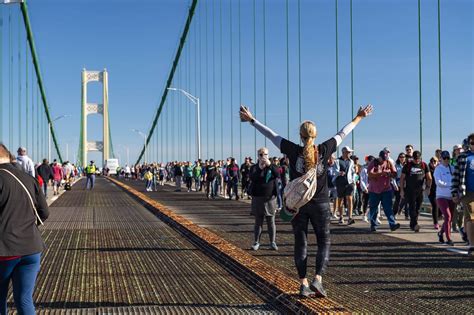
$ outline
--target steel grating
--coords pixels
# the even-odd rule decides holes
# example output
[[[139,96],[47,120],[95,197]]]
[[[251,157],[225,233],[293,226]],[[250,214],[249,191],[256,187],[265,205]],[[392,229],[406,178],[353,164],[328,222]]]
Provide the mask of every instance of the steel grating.
[[[474,261],[454,253],[384,235],[370,233],[366,230],[342,226],[333,225],[331,230],[332,238],[332,246],[330,264],[324,279],[325,285],[331,299],[342,304],[357,313],[459,313],[474,314],[474,274]],[[146,193],[146,196],[154,199],[171,211],[211,230],[218,235],[240,248],[248,249],[252,243],[253,231],[253,217],[249,215],[249,204],[221,199],[207,200],[201,193],[174,192],[172,187],[166,186],[157,192]],[[290,277],[296,277],[293,259],[293,236],[290,224],[282,222],[277,222],[277,239],[279,251],[275,252],[268,249],[267,234],[263,233],[261,250],[247,252],[282,271]],[[309,238],[310,243],[308,265],[309,277],[315,266],[315,237],[310,233]],[[138,190],[143,191],[143,182],[127,181],[125,183]]]
[[[62,195],[51,207],[51,216],[41,231],[47,247],[42,257],[42,262],[34,297],[38,312],[42,314],[191,314],[199,314],[203,311],[210,314],[278,313],[272,305],[257,295],[238,279],[202,252],[194,245],[121,190],[103,179],[97,179],[97,188],[90,192],[82,191],[80,185],[74,185],[73,190]],[[80,205],[70,207],[75,201]],[[9,305],[13,306],[10,296]]]

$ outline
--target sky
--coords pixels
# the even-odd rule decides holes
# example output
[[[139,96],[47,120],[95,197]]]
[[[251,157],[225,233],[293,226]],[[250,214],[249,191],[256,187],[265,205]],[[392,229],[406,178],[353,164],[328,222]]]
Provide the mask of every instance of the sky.
[[[298,34],[298,0],[288,1],[288,49],[287,42],[286,1],[281,0],[255,1],[256,24],[254,41],[254,0],[199,1],[173,85],[200,97],[202,158],[216,158],[254,156],[255,149],[267,144],[271,155],[278,155],[277,149],[259,135],[255,144],[253,127],[239,122],[238,107],[242,102],[256,112],[256,116],[281,135],[297,143],[301,94],[301,120],[314,120],[318,129],[317,143],[326,140],[352,119],[351,92],[350,0],[338,0],[338,93],[336,93],[336,61],[335,0],[300,1],[300,30]],[[122,164],[135,162],[144,141],[132,128],[148,133],[160,101],[191,3],[187,0],[134,1],[116,0],[91,1],[29,0],[28,6],[51,116],[70,115],[54,124],[63,157],[71,159],[77,151],[80,126],[81,70],[107,70],[109,74],[109,103],[112,138],[114,149]],[[372,103],[375,108],[374,114],[355,129],[354,146],[356,156],[375,154],[388,145],[395,156],[408,142],[420,147],[420,111],[417,0],[353,0],[353,94],[354,112],[361,105]],[[474,129],[473,55],[474,3],[468,0],[441,0],[441,94],[443,125],[443,148],[449,150]],[[439,146],[438,36],[437,0],[421,0],[421,82],[423,149],[427,160]],[[147,160],[190,160],[196,157],[195,106],[177,92],[170,92],[148,151]],[[8,49],[6,20],[11,9],[13,26],[18,24],[18,8],[3,6],[3,113],[2,122],[3,138],[7,135],[8,93],[7,53]],[[100,140],[102,136],[100,116],[89,116],[89,140]],[[101,102],[101,85],[89,84],[89,102]],[[92,153],[89,157],[100,161],[100,154]],[[13,38],[17,40],[18,27],[13,27]],[[351,136],[342,144],[352,146]],[[13,71],[13,82],[17,81],[17,71]],[[11,47],[17,52],[18,41]],[[265,3],[265,38],[263,15]]]

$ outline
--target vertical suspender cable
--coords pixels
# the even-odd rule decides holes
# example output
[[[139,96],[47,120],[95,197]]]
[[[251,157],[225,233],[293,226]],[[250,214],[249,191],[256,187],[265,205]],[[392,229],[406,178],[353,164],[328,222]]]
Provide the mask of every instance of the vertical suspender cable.
[[[26,146],[28,150],[30,150],[29,143],[29,113],[28,92],[29,88],[28,79],[28,46],[26,43],[25,48],[25,99],[26,115],[25,119],[26,119],[25,127],[26,133]]]
[[[209,149],[209,142],[210,144],[209,137],[209,92],[209,57],[208,34],[209,30],[208,23],[208,9],[207,0],[205,3],[205,29],[206,27],[205,36],[205,47],[206,71],[206,155],[209,159],[210,150]]]
[[[335,26],[336,46],[336,57],[335,55],[336,61],[336,133],[339,129],[339,93],[338,95],[339,90],[338,69],[338,0],[335,0]]]
[[[354,117],[354,103],[353,82],[353,35],[352,37],[353,32],[352,13],[353,13],[352,6],[352,0],[350,0],[350,47],[351,67],[351,117]],[[354,132],[352,132],[351,135],[351,145],[353,150],[355,150],[354,145]]]
[[[418,61],[419,87],[419,116],[420,122],[419,120],[420,136],[420,152],[422,152],[423,148],[422,136],[423,132],[422,127],[422,89],[421,82],[422,84],[421,61],[421,2],[422,1],[418,0],[418,55],[419,63]]]
[[[216,159],[216,116],[215,118],[216,110],[216,88],[215,81],[216,83],[215,76],[215,23],[215,15],[216,17],[215,11],[216,5],[215,7],[215,2],[213,2],[212,19],[212,61],[213,67],[212,65],[213,76],[212,74],[213,79],[213,83],[212,87],[213,91],[213,112],[211,116],[212,116],[213,126],[213,158]]]
[[[287,87],[286,86],[287,92],[287,139],[290,139],[290,129],[289,125],[290,109],[290,97],[289,92],[290,94],[289,83],[289,2],[290,1],[286,0],[286,63]]]
[[[221,116],[221,130],[220,134],[221,138],[221,159],[224,159],[224,148],[223,150],[224,145],[223,138],[224,133],[223,122],[224,118],[223,111],[224,113],[223,102],[223,38],[222,33],[223,35],[222,14],[222,0],[220,0],[220,98],[221,110],[220,108]]]
[[[263,62],[263,73],[264,79],[263,77],[264,89],[264,123],[266,126],[267,122],[266,103],[266,16],[265,18],[266,14],[265,6],[266,2],[267,1],[263,0]],[[266,148],[267,143],[266,136],[264,139],[264,144]]]
[[[254,92],[253,90],[254,104],[255,109],[254,107],[255,114],[257,114],[257,110],[256,85],[256,0],[253,0],[253,84]],[[256,128],[252,128],[254,129],[254,150],[253,154],[256,154],[257,150],[257,137]]]
[[[301,87],[301,15],[301,11],[300,0],[298,0],[298,83],[299,93],[298,91],[299,97],[299,122],[301,122],[302,118],[302,111],[301,109],[302,105],[301,96],[302,98]]]
[[[40,106],[39,101],[40,103],[39,96],[39,88],[37,85],[36,90],[36,148],[38,155],[40,158],[40,160],[43,156],[42,152],[42,148],[40,145]]]
[[[9,32],[8,36],[9,40],[9,57],[8,61],[9,67],[9,121],[8,125],[9,141],[9,147],[13,147],[13,97],[12,72],[13,62],[12,39],[12,33],[11,8],[9,8]]]
[[[202,84],[202,36],[202,25],[203,27],[202,19],[202,6],[200,6],[199,23],[199,95],[201,100],[203,99]],[[202,112],[202,105],[199,110],[200,110],[200,115]],[[206,158],[208,158],[207,155]]]
[[[238,28],[239,56],[239,107],[241,103],[242,105],[242,76],[241,71],[242,73],[241,60],[241,1],[239,0],[238,3]],[[239,162],[243,161],[242,160],[242,123],[240,123],[239,126]]]
[[[18,18],[18,125],[19,133],[18,144],[19,146],[23,146],[22,138],[23,134],[22,121],[22,86],[22,71],[21,62],[22,64],[21,55],[21,12],[19,9]]]
[[[439,100],[439,120],[440,128],[439,126],[440,136],[440,149],[444,148],[443,147],[443,143],[442,124],[442,103],[441,76],[441,38],[440,33],[441,35],[440,28],[440,0],[438,0],[438,74],[439,72],[438,82],[439,96],[438,94]]]
[[[4,123],[3,118],[3,103],[4,105],[3,98],[3,69],[4,71],[3,64],[3,31],[4,27],[3,26],[3,7],[0,7],[0,139],[4,139],[3,134]]]
[[[230,23],[230,29],[229,27],[230,35],[230,110],[228,116],[229,118],[230,116],[231,136],[231,154],[232,158],[234,156],[233,141],[233,121],[232,117],[233,89],[233,48],[232,27],[232,0],[229,1]]]

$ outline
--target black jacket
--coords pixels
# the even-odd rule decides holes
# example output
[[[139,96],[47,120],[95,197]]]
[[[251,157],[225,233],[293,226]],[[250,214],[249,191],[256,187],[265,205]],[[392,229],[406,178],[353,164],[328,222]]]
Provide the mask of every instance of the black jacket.
[[[43,251],[45,246],[36,223],[36,217],[29,198],[26,192],[17,180],[8,173],[0,170],[0,256],[21,256],[34,254]],[[43,221],[47,219],[49,215],[48,205],[36,179],[24,172],[19,170],[11,164],[0,164],[0,169],[6,169],[12,173],[23,183],[30,193],[38,213],[38,214]]]
[[[280,177],[278,170],[275,165],[271,165],[266,167],[262,170],[256,162],[250,169],[250,182],[251,180],[250,196],[256,196],[269,198],[277,195],[276,184],[275,180]]]
[[[49,164],[44,164],[43,162],[37,169],[37,174],[40,175],[44,182],[48,182],[49,180],[53,178],[53,174],[52,169]]]

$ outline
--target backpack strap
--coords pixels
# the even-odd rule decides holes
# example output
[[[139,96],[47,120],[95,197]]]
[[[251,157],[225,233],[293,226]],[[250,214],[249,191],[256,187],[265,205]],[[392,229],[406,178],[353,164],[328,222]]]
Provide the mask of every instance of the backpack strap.
[[[11,172],[5,169],[0,169],[2,171],[6,172],[12,176],[22,187],[27,194],[29,198],[31,205],[34,211],[34,213],[40,225],[43,225],[43,222],[40,217],[34,204],[33,198],[32,197],[30,193],[23,183],[19,180],[17,176],[16,176]]]

